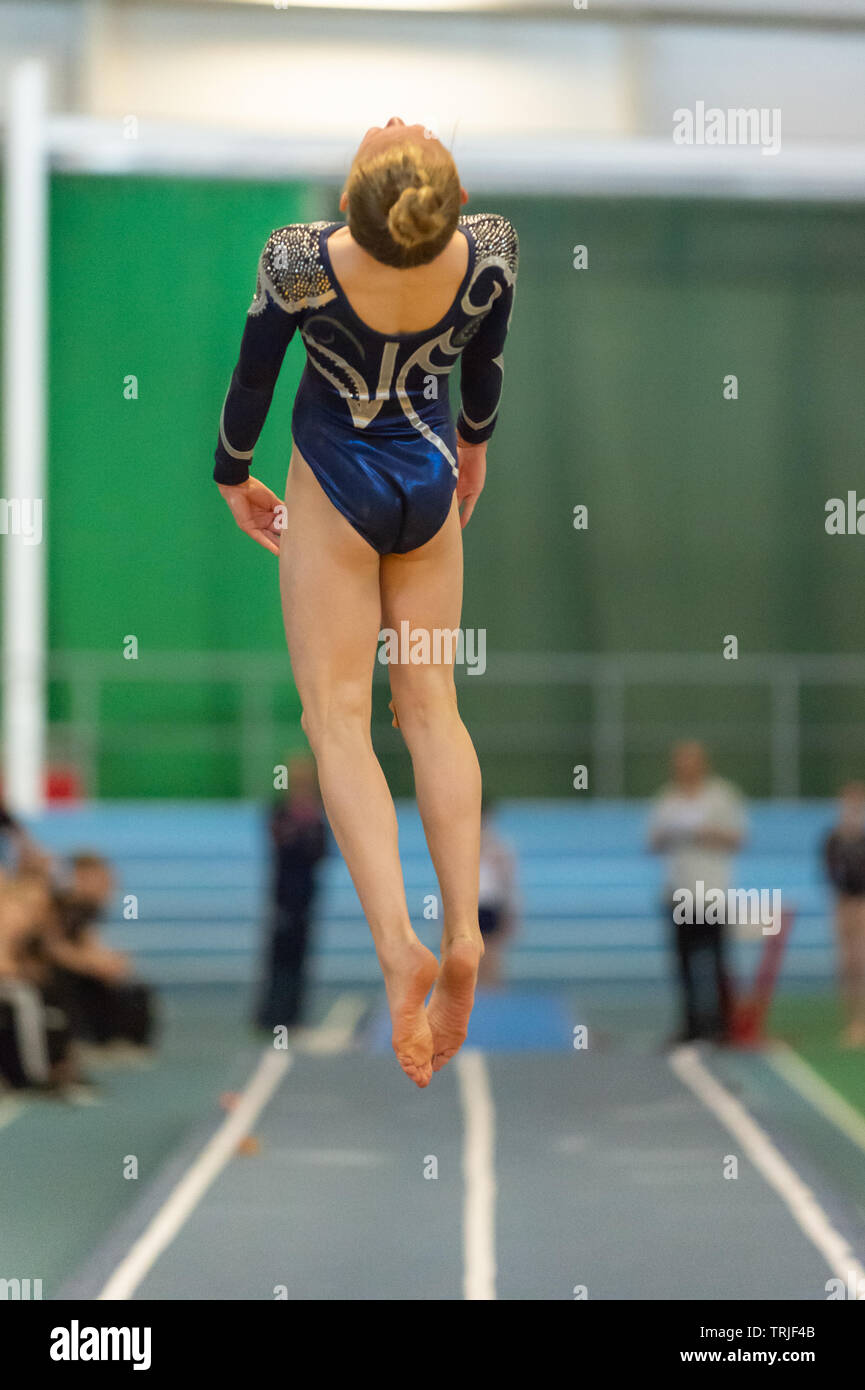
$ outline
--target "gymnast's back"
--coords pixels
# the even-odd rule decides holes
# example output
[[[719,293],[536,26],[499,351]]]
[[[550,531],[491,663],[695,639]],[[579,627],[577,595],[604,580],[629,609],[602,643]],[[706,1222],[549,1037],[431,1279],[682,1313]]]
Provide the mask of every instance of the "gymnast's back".
[[[248,312],[239,355],[221,416],[214,479],[223,484],[239,484],[248,476],[253,450],[263,425],[286,348],[297,330],[306,349],[306,365],[295,398],[292,420],[294,443],[337,505],[342,507],[346,490],[354,491],[357,472],[391,470],[397,482],[420,471],[427,490],[438,484],[442,505],[458,474],[456,430],[465,443],[481,443],[489,439],[495,426],[502,386],[502,354],[511,318],[519,255],[518,236],[512,224],[501,214],[478,213],[460,216],[456,227],[469,244],[465,273],[447,312],[434,325],[417,332],[382,333],[360,319],[334,272],[328,240],[344,223],[333,220],[294,224],[272,231],[260,256],[254,297]],[[460,407],[455,426],[449,401],[449,374],[461,358]]]

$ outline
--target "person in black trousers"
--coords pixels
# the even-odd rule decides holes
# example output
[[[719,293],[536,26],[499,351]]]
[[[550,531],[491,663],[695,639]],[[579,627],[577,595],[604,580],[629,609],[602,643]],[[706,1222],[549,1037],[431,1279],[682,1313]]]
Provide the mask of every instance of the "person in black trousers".
[[[319,795],[314,763],[307,756],[299,756],[289,764],[289,788],[272,807],[269,824],[272,847],[272,897],[271,928],[266,950],[265,971],[256,1016],[258,1026],[270,1030],[278,1026],[295,1027],[303,1021],[306,989],[306,963],[309,945],[311,916],[316,890],[317,865],[326,853],[325,821]]]
[[[736,788],[713,773],[705,747],[694,740],[678,742],[672,750],[672,778],[654,800],[649,829],[649,850],[667,858],[663,909],[670,926],[681,1005],[681,1028],[671,1041],[677,1043],[707,1039],[718,1042],[725,1041],[729,1030],[731,993],[726,964],[726,910],[718,922],[701,921],[695,911],[680,912],[675,905],[683,891],[690,895],[692,906],[700,893],[729,891],[733,857],[743,844],[746,828],[743,798]]]

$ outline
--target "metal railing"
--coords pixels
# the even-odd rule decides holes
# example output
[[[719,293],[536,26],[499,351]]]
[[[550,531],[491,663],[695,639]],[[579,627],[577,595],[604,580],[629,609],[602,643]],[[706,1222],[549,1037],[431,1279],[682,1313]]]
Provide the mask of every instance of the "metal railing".
[[[471,732],[482,757],[518,752],[560,756],[590,764],[592,793],[613,797],[628,794],[627,762],[634,754],[661,754],[671,740],[683,734],[682,703],[696,714],[686,731],[709,741],[719,751],[741,750],[768,760],[769,795],[794,798],[801,793],[803,747],[828,755],[854,747],[865,750],[865,720],[815,719],[802,713],[802,693],[835,688],[865,692],[865,656],[755,654],[728,661],[716,655],[639,653],[594,655],[553,652],[509,654],[492,652],[482,676],[456,672],[459,686],[496,689],[495,706],[506,718],[484,719],[483,700],[471,715]],[[276,697],[294,689],[287,655],[268,652],[149,653],[132,662],[117,654],[66,651],[49,656],[49,680],[65,691],[66,714],[51,723],[52,754],[77,765],[90,795],[98,796],[100,758],[129,748],[164,755],[176,748],[208,755],[232,749],[239,761],[241,794],[261,795],[261,768],[292,741],[303,744],[297,721],[276,713]],[[232,719],[202,717],[175,724],[163,716],[149,719],[145,700],[131,716],[105,715],[110,690],[148,684],[166,688],[185,685],[213,692],[218,686],[231,691],[236,714]],[[755,719],[713,719],[701,711],[701,696],[749,689],[760,691],[764,714]],[[527,718],[527,701],[520,697],[530,691],[573,690],[576,708],[590,697],[589,717]],[[628,700],[647,688],[676,692],[669,720],[628,713]],[[386,668],[376,665],[375,683],[386,683]]]

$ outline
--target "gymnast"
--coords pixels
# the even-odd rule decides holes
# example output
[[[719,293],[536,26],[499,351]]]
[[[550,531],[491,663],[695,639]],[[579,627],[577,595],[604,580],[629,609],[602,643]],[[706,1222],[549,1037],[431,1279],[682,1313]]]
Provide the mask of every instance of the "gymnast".
[[[325,809],[371,930],[388,997],[394,1053],[406,1074],[421,1088],[456,1054],[466,1036],[483,944],[478,923],[481,775],[475,751],[457,708],[452,661],[390,664],[391,711],[409,750],[424,831],[440,889],[443,920],[440,963],[413,932],[401,870],[395,808],[370,738],[372,678],[380,629],[408,623],[431,634],[460,626],[463,578],[462,534],[484,486],[487,443],[495,427],[518,264],[518,237],[502,214],[461,214],[468,197],[449,151],[430,131],[395,117],[366,133],[354,157],[338,206],[347,219],[284,226],[270,234],[260,257],[255,291],[220,421],[214,478],[239,527],[278,558],[281,600],[292,669],[302,705],[301,724],[315,756]],[[291,455],[284,503],[249,471],[287,345],[297,329],[307,360],[293,406]],[[460,408],[454,424],[448,396],[448,377],[461,358]]]

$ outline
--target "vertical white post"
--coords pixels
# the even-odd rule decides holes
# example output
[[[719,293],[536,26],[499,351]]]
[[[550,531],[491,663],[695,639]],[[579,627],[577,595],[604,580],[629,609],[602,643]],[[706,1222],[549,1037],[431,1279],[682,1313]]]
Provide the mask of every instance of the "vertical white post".
[[[14,69],[8,89],[3,242],[3,504],[0,519],[3,560],[3,758],[5,799],[12,810],[23,815],[36,813],[42,806],[45,751],[44,647],[45,643],[45,547],[42,531],[44,493],[45,385],[45,346],[47,162],[44,137],[46,76],[43,63],[28,59]]]

